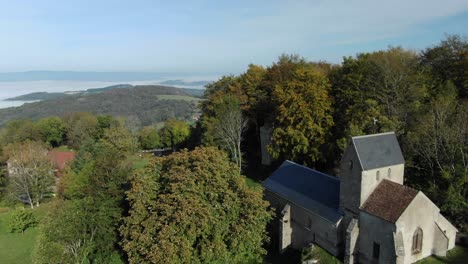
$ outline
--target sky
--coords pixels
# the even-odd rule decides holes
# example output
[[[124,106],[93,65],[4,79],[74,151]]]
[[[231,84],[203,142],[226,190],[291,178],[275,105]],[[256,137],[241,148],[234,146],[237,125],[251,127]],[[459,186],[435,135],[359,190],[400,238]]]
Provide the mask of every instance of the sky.
[[[340,63],[343,56],[351,56],[357,53],[384,49],[390,45],[419,50],[438,43],[447,34],[459,34],[463,36],[468,35],[468,0],[361,0],[258,1],[252,0],[218,1],[96,0],[91,1],[85,0],[28,0],[0,0],[0,72],[10,72],[40,70],[76,71],[189,72],[202,74],[217,73],[239,73],[244,71],[249,63],[268,65],[275,61],[282,53],[298,54],[309,60],[324,60],[334,63]]]

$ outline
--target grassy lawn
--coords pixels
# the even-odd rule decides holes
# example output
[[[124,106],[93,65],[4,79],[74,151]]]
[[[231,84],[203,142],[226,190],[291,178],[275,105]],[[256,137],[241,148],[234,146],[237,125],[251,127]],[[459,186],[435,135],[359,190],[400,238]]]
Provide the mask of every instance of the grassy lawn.
[[[182,95],[157,95],[158,99],[161,100],[175,100],[192,101],[199,101],[202,99],[190,96]]]
[[[466,248],[461,247],[457,246],[452,250],[448,252],[446,257],[443,257],[431,256],[416,263],[420,264],[464,264],[468,263],[468,249]]]
[[[7,230],[7,223],[12,210],[5,212],[1,211],[4,213],[0,213],[0,263],[17,264],[23,264],[32,263],[32,253],[37,241],[38,229],[37,227],[27,229],[23,234],[19,233],[9,233]],[[50,204],[43,204],[38,208],[32,210],[38,221],[42,219],[50,208]]]
[[[257,181],[250,178],[245,177],[247,178],[245,178],[247,186],[251,187],[252,188],[261,188],[261,183]]]

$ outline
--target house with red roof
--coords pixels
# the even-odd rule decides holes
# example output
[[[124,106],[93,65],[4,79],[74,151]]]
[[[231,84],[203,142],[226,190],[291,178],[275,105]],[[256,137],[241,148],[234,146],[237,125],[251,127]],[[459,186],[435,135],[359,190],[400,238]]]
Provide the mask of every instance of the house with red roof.
[[[61,151],[53,150],[48,152],[48,155],[51,159],[54,165],[56,175],[59,176],[63,173],[67,165],[68,165],[75,159],[76,153],[72,151]]]

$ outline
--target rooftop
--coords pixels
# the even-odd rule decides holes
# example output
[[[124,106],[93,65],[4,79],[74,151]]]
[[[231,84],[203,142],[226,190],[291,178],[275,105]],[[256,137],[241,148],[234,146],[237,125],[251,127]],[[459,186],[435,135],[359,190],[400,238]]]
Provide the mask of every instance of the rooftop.
[[[263,182],[263,186],[270,191],[275,193],[289,201],[319,215],[333,223],[335,223],[341,218],[342,214],[339,208],[340,184],[340,179],[317,171],[290,161],[285,161],[272,175]]]
[[[368,198],[361,208],[361,210],[390,222],[395,223],[411,202],[418,193],[418,191],[409,187],[384,179],[374,190]]]
[[[352,143],[356,150],[362,169],[367,170],[405,163],[398,141],[394,132],[390,132],[388,133],[384,133],[352,137]]]

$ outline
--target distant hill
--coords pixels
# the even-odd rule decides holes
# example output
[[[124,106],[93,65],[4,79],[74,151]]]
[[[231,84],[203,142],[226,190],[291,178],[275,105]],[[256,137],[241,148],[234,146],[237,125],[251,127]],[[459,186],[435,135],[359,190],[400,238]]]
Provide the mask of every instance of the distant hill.
[[[58,92],[51,93],[45,92],[36,92],[5,99],[5,101],[37,101],[53,99],[70,95],[83,95],[93,93],[98,93],[114,89],[130,88],[137,87],[145,87],[143,86],[135,86],[128,84],[117,84],[119,85],[114,85],[106,87],[100,88],[93,88],[82,91]],[[204,93],[204,89],[184,88],[180,88],[189,95],[197,97],[202,97]],[[156,85],[152,87],[157,87]]]
[[[66,94],[58,92],[57,93],[39,92],[34,92],[36,93],[31,93],[11,98],[5,99],[5,101],[30,101],[45,100],[52,99],[65,96]]]
[[[60,116],[73,112],[78,112],[85,111],[97,114],[106,114],[116,116],[130,117],[136,120],[142,125],[147,125],[173,118],[191,120],[199,111],[197,106],[200,99],[193,97],[182,89],[172,87],[152,85],[145,86],[136,86],[129,88],[112,89],[97,93],[89,93],[70,95],[45,100],[40,102],[30,103],[17,107],[0,109],[0,126],[3,126],[7,121],[15,119],[37,119],[53,115]]]
[[[185,87],[190,86],[203,87],[211,82],[207,81],[194,81],[188,82],[181,80],[168,80],[166,81],[160,82],[161,85],[178,86]]]

